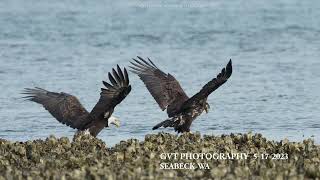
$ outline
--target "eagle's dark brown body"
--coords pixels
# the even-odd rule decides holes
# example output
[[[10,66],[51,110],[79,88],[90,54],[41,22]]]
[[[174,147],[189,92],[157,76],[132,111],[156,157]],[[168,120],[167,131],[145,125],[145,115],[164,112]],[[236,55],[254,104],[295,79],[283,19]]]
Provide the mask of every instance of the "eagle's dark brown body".
[[[113,112],[115,107],[129,94],[131,90],[131,86],[129,84],[129,79],[128,74],[125,68],[123,72],[118,65],[117,67],[117,72],[114,68],[111,73],[108,74],[111,84],[104,81],[103,82],[106,88],[101,88],[100,99],[90,113],[84,108],[76,97],[72,95],[62,92],[60,93],[52,92],[39,88],[26,88],[24,94],[28,95],[25,98],[29,100],[43,105],[46,110],[60,122],[66,125],[79,130],[89,130],[90,134],[96,137],[103,128],[108,126],[108,121],[111,116]]]
[[[204,111],[208,111],[209,107],[207,101],[207,97],[214,91],[218,88],[228,80],[232,73],[232,64],[231,59],[225,68],[223,68],[216,78],[214,78],[209,82],[196,94],[190,98],[189,98],[181,87],[179,83],[171,74],[167,74],[162,71],[148,58],[148,62],[140,57],[138,57],[139,60],[135,59],[133,63],[132,61],[131,71],[137,74],[144,83],[151,94],[159,105],[162,110],[167,109],[168,119],[160,123],[153,127],[153,130],[162,127],[174,127],[175,131],[181,133],[190,131],[190,127],[194,119],[195,119]]]

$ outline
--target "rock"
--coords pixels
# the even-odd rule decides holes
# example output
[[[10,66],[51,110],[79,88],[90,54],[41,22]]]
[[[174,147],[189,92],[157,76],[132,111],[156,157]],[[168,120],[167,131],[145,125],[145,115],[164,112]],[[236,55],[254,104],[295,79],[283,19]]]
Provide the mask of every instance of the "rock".
[[[122,141],[113,147],[107,148],[105,143],[99,139],[79,132],[71,142],[67,137],[58,138],[51,136],[44,140],[38,140],[23,142],[11,142],[0,138],[0,179],[46,179],[50,177],[54,179],[168,179],[251,179],[320,179],[320,145],[315,145],[313,140],[307,139],[300,143],[290,142],[286,139],[279,142],[269,141],[260,134],[235,134],[216,136],[210,136],[206,135],[202,137],[200,133],[185,133],[178,136],[168,133],[163,133],[146,135],[145,140],[141,142],[135,139],[130,139],[126,141]],[[232,160],[224,159],[181,159],[181,153],[203,153],[228,154],[245,153],[250,157],[246,159],[236,159]],[[207,163],[210,169],[183,170],[179,169],[170,169],[173,164],[183,164],[194,163],[197,168],[199,163]],[[177,153],[177,159],[172,158],[160,159],[161,153]],[[168,165],[169,169],[162,169],[164,164]]]

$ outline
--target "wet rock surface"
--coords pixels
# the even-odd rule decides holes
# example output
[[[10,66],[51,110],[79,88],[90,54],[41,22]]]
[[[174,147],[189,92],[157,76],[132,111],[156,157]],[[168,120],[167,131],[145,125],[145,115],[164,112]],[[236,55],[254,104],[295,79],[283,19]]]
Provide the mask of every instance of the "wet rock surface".
[[[311,179],[320,178],[320,146],[314,144],[313,140],[306,140],[300,143],[295,143],[285,140],[278,142],[270,141],[259,134],[234,134],[218,136],[202,136],[198,133],[193,134],[187,133],[180,136],[164,133],[146,135],[145,140],[141,142],[135,139],[130,139],[126,141],[122,141],[113,147],[108,148],[105,142],[91,136],[80,133],[74,137],[72,141],[65,137],[59,138],[51,136],[44,140],[38,140],[23,142],[11,142],[0,138],[0,179],[106,179],[202,179]],[[172,169],[178,163],[182,164],[195,163],[195,169]],[[226,159],[228,154],[247,154],[247,158],[240,158]],[[180,158],[185,153],[210,155],[203,159],[198,156]],[[200,163],[208,164],[210,169],[201,169],[196,165]],[[177,153],[177,158],[169,159],[170,153]]]

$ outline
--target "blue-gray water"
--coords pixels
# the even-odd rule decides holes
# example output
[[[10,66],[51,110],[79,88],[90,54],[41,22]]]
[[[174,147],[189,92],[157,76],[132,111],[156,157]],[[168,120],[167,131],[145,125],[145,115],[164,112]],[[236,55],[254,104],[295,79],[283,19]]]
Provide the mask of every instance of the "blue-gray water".
[[[311,137],[320,143],[320,77],[320,2],[316,0],[301,1],[297,0],[275,0],[269,1],[243,0],[227,1],[223,0],[213,1],[173,1],[169,4],[152,1],[145,3],[105,1],[84,1],[66,0],[60,1],[38,0],[1,0],[0,5],[0,83],[1,90],[0,101],[0,137],[12,140],[26,140],[46,137],[51,135],[72,137],[74,130],[58,123],[48,112],[38,104],[21,100],[19,94],[23,88],[38,86],[52,91],[67,92],[77,96],[85,107],[90,110],[98,100],[100,89],[108,71],[117,64],[127,67],[131,58],[136,56],[149,57],[164,71],[172,73],[180,82],[189,96],[195,93],[224,67],[231,57],[233,61],[234,71],[229,81],[210,96],[208,100],[211,105],[211,112],[203,115],[192,124],[192,131],[199,131],[203,134],[216,134],[244,132],[252,131],[261,133],[271,139],[278,140],[285,138],[296,142]],[[133,89],[128,97],[117,107],[114,115],[122,119],[122,128],[106,128],[98,137],[104,140],[110,145],[129,138],[143,139],[145,134],[154,133],[151,129],[158,122],[166,118],[166,113],[162,112],[140,80],[134,74],[130,74]],[[167,132],[175,133],[170,128]]]

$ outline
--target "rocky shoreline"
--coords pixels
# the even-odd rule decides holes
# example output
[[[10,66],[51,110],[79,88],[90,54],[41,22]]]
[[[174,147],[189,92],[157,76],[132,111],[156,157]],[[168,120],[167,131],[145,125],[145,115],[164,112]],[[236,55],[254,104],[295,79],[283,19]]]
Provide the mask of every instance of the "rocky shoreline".
[[[67,137],[58,138],[51,136],[44,140],[38,140],[23,142],[11,142],[0,138],[0,179],[100,179],[289,179],[320,179],[320,146],[309,139],[296,143],[285,140],[278,142],[268,140],[260,134],[234,134],[218,136],[202,136],[198,133],[193,134],[187,133],[179,136],[165,133],[146,135],[144,142],[133,139],[122,141],[113,147],[107,147],[106,143],[89,135],[77,134],[71,142]],[[202,170],[199,164],[203,164]]]

